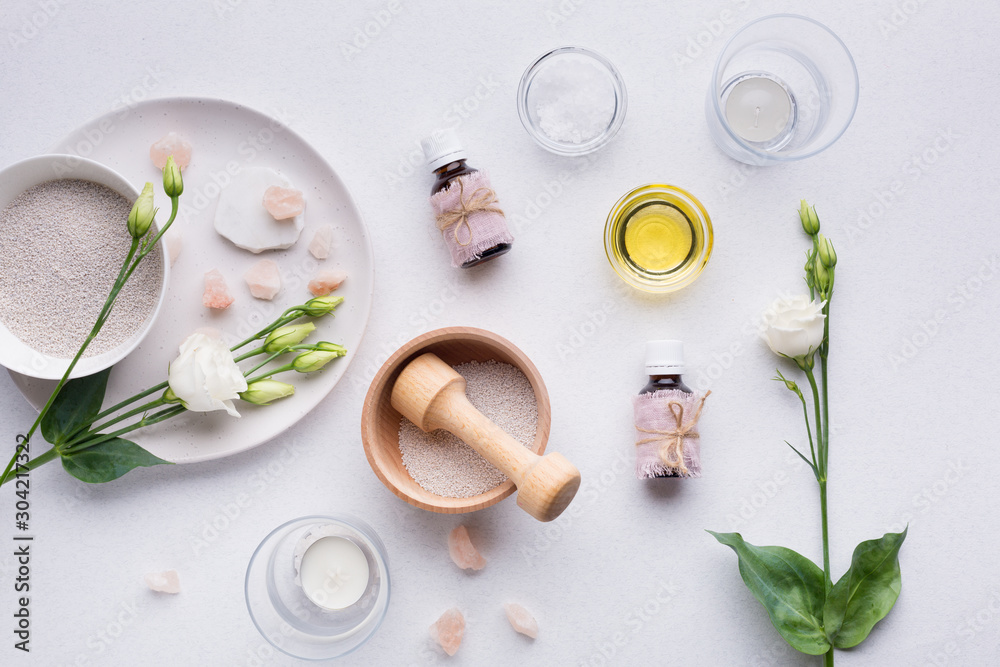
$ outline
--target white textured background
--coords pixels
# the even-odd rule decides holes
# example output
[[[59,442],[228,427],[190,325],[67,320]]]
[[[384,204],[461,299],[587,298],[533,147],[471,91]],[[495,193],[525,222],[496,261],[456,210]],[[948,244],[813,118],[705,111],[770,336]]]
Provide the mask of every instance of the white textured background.
[[[386,623],[370,643],[342,664],[652,664],[817,665],[785,646],[738,577],[735,556],[702,529],[739,530],[754,544],[784,544],[820,560],[816,483],[781,442],[803,439],[797,403],[771,378],[776,361],[752,333],[755,320],[772,298],[798,289],[805,240],[794,212],[800,196],[814,202],[841,255],[833,317],[831,521],[834,576],[846,569],[855,543],[911,525],[901,556],[904,587],[896,607],[859,649],[837,655],[841,665],[986,665],[1000,656],[1000,574],[996,568],[997,390],[998,258],[998,5],[886,0],[813,5],[777,1],[440,3],[337,2],[177,1],[171,3],[7,1],[0,8],[0,165],[38,154],[78,125],[117,106],[148,97],[195,95],[227,98],[267,111],[277,110],[339,170],[364,213],[375,243],[377,288],[368,334],[345,378],[320,407],[280,438],[248,453],[209,463],[139,471],[106,486],[87,487],[51,464],[33,475],[32,654],[12,649],[13,557],[0,545],[0,642],[0,664],[191,665],[285,664],[255,632],[243,603],[243,574],[253,548],[272,527],[301,514],[346,511],[370,520],[387,544],[395,584]],[[544,374],[553,402],[552,449],[564,452],[584,473],[578,515],[546,526],[532,521],[510,501],[465,518],[490,565],[477,575],[459,572],[448,559],[445,535],[461,519],[415,510],[390,494],[372,474],[363,455],[358,426],[363,393],[378,366],[399,343],[428,329],[456,323],[492,329],[522,346]],[[858,64],[862,89],[859,110],[847,134],[826,153],[795,165],[753,170],[726,159],[708,137],[702,106],[711,68],[725,38],[752,18],[780,11],[807,11],[845,39]],[[566,43],[592,47],[616,62],[629,89],[629,115],[618,137],[591,160],[560,159],[535,147],[518,122],[514,100],[518,78],[535,55]],[[717,248],[697,283],[674,296],[650,297],[625,289],[608,265],[601,245],[605,215],[623,192],[651,180],[675,183],[697,194],[713,217]],[[702,425],[705,479],[640,483],[632,477],[629,396],[642,386],[642,342],[661,336],[686,340],[693,385],[714,390]],[[417,140],[434,127],[456,126],[476,166],[488,167],[518,237],[511,255],[473,272],[451,270],[425,204],[430,178],[416,158]],[[469,625],[459,654],[448,660],[428,642],[426,627],[451,605],[463,608]],[[9,444],[34,416],[5,375],[0,375],[0,433]],[[542,633],[534,643],[511,632],[499,605],[517,599],[537,615]],[[141,583],[145,572],[173,567],[181,572],[183,592],[175,597],[154,596]],[[0,493],[0,539],[10,545],[14,494]],[[374,35],[353,54],[343,49],[366,25]],[[655,602],[662,581],[675,589],[668,603]],[[704,45],[687,63],[676,59],[700,39]],[[250,503],[227,520],[241,495]]]

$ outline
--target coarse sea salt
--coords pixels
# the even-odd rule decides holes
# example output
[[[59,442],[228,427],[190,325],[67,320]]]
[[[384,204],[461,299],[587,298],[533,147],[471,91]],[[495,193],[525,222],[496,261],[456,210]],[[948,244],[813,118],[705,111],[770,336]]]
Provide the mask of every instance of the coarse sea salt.
[[[85,180],[64,179],[45,182],[24,191],[0,212],[0,320],[11,332],[35,350],[56,358],[69,358],[75,354],[95,323],[132,244],[126,223],[132,205],[125,197],[102,185]],[[163,257],[157,249],[145,257],[119,295],[108,321],[83,356],[88,357],[108,352],[135,336],[156,307],[162,283]]]
[[[583,143],[599,136],[607,130],[614,116],[616,105],[616,96],[613,84],[607,72],[599,67],[591,58],[576,54],[567,54],[559,57],[537,74],[532,85],[537,91],[535,106],[539,126],[543,133],[554,141],[575,144]]]
[[[402,462],[411,476],[424,489],[441,496],[455,498],[467,498],[489,491],[507,480],[504,474],[457,437],[442,430],[425,433],[404,417],[400,420],[399,440]],[[537,401],[529,380],[518,368],[509,364],[491,360],[483,362],[468,362],[454,367],[467,381],[466,394],[471,404],[529,450],[533,446],[538,422]]]

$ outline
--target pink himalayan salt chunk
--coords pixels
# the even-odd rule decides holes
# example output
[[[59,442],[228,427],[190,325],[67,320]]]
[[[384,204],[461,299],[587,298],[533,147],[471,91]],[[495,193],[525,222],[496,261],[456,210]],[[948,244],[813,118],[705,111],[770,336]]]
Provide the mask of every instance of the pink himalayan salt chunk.
[[[304,209],[303,193],[296,189],[273,185],[264,192],[263,205],[275,220],[287,220],[301,214]]]
[[[176,594],[180,592],[180,587],[179,576],[176,570],[169,570],[162,572],[146,574],[144,578],[146,584],[151,590],[171,594]]]
[[[453,656],[459,648],[463,638],[465,627],[465,618],[457,608],[452,608],[443,613],[441,617],[430,627],[430,635],[442,648],[448,655]]]
[[[536,619],[521,605],[514,603],[505,603],[504,607],[507,617],[512,626],[517,632],[532,638],[537,638],[538,630],[538,625]]]
[[[256,263],[243,275],[252,295],[257,299],[271,300],[279,291],[281,287],[281,277],[278,265],[273,259],[262,259]]]
[[[224,278],[217,268],[205,273],[205,289],[203,297],[203,305],[210,308],[219,309],[226,309],[233,303],[234,299],[229,291]]]
[[[346,274],[338,271],[322,270],[308,283],[308,290],[315,296],[324,296],[329,294],[340,286],[346,279]]]
[[[317,229],[308,247],[309,252],[317,259],[324,259],[328,258],[333,238],[333,229],[331,225],[323,225]]]
[[[458,525],[449,533],[448,545],[451,558],[458,567],[465,569],[481,570],[487,562],[471,542],[467,528],[463,525]]]
[[[153,143],[150,149],[150,157],[155,166],[161,170],[165,167],[168,157],[172,154],[176,163],[181,170],[185,169],[190,163],[192,152],[192,144],[175,132],[170,132],[165,136]]]

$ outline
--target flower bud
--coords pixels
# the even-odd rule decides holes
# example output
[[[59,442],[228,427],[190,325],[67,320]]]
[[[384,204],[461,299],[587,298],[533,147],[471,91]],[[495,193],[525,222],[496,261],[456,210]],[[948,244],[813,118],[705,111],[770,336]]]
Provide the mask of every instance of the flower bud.
[[[820,234],[818,245],[818,253],[822,264],[828,268],[833,268],[837,262],[837,255],[832,242],[826,237]]]
[[[302,324],[285,326],[277,328],[269,334],[265,340],[263,347],[264,351],[269,354],[274,354],[289,346],[296,345],[301,342],[316,328],[312,322]]]
[[[270,379],[262,379],[250,383],[247,390],[239,394],[240,398],[247,402],[258,405],[267,405],[273,401],[282,398],[295,394],[295,387],[290,384]]]
[[[800,202],[800,207],[799,214],[802,226],[805,232],[811,236],[815,236],[819,232],[820,226],[819,219],[814,206],[810,207],[803,198]]]
[[[333,360],[346,354],[346,349],[341,346],[330,343],[323,342],[318,344],[314,350],[298,355],[292,363],[293,369],[301,373],[309,373],[317,371],[321,369],[328,363]]]
[[[805,281],[810,290],[814,290],[816,287],[816,280],[814,268],[815,260],[815,254],[811,252],[806,253],[807,258],[804,266],[805,276]]]
[[[172,198],[179,197],[183,191],[183,182],[180,169],[176,164],[172,155],[168,158],[163,170],[163,185],[165,193]]]
[[[803,396],[801,391],[795,382],[786,378],[778,370],[778,375],[774,379],[783,383],[789,391],[791,391],[796,394],[800,398],[804,397]]]
[[[833,277],[832,270],[825,265],[817,253],[813,266],[816,287],[823,296],[828,295],[832,286]]]
[[[156,211],[153,205],[153,187],[151,183],[147,182],[144,186],[142,191],[136,200],[129,214],[127,223],[128,231],[133,238],[141,238],[146,234],[154,219]]]
[[[331,313],[333,310],[343,302],[344,298],[339,296],[322,296],[308,300],[301,308],[303,313],[309,316],[317,317]]]

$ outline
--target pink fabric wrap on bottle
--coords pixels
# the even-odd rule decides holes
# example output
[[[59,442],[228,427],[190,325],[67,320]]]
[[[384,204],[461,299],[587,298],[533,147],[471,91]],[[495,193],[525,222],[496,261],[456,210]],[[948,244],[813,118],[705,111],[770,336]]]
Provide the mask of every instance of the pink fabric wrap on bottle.
[[[670,389],[633,397],[636,452],[636,476],[640,479],[668,476],[673,477],[701,477],[700,445],[697,424],[707,393],[703,396]]]
[[[467,262],[477,258],[485,251],[501,243],[513,243],[513,237],[510,233],[487,174],[483,170],[457,177],[446,189],[431,196],[430,201],[438,221],[438,225],[452,258],[452,266],[459,267]]]

